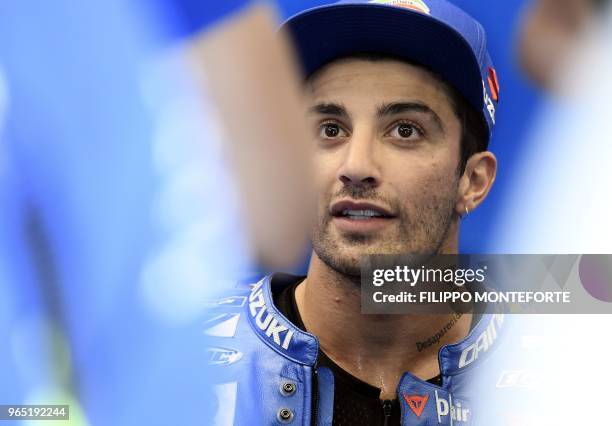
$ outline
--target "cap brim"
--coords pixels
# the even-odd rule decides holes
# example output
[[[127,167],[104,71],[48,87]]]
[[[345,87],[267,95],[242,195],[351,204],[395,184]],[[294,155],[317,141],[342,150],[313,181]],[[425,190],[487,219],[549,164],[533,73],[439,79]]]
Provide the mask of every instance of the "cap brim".
[[[300,13],[290,18],[282,25],[281,30],[287,30],[294,42],[306,76],[310,75],[329,62],[337,58],[360,52],[383,53],[406,59],[423,65],[435,72],[461,92],[477,111],[481,111],[483,107],[482,79],[479,64],[469,44],[456,30],[426,14],[403,8],[372,4],[348,4],[347,3],[317,7]]]

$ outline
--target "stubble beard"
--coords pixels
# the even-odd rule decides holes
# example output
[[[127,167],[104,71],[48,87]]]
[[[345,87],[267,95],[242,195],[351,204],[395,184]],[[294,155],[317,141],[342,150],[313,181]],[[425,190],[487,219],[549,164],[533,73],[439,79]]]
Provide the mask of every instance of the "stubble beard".
[[[332,232],[332,217],[328,209],[329,199],[323,214],[319,215],[318,222],[313,228],[311,241],[316,256],[330,268],[357,285],[361,282],[361,268],[360,261],[362,256],[374,254],[411,254],[426,255],[438,253],[447,237],[455,215],[454,208],[456,200],[456,185],[451,185],[450,190],[442,194],[425,190],[425,196],[418,200],[411,214],[396,203],[376,195],[375,191],[345,188],[336,196],[345,195],[360,201],[374,202],[383,200],[387,206],[394,207],[399,214],[394,220],[398,222],[395,233],[391,236],[376,234],[346,233],[340,234]]]

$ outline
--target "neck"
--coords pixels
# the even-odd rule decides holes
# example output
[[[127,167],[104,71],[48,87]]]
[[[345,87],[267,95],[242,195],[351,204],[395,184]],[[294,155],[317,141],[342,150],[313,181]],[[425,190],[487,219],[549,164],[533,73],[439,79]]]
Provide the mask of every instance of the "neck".
[[[296,289],[296,302],[306,329],[318,337],[323,352],[344,370],[363,381],[381,389],[381,399],[396,399],[396,389],[402,374],[407,370],[424,381],[440,374],[437,354],[441,346],[461,340],[468,334],[472,315],[466,314],[459,317],[453,314],[442,315],[363,315],[360,310],[360,288],[354,281],[330,268],[313,253],[307,277]],[[435,343],[428,346],[422,344],[444,329],[444,335]],[[448,327],[449,322],[454,324]]]

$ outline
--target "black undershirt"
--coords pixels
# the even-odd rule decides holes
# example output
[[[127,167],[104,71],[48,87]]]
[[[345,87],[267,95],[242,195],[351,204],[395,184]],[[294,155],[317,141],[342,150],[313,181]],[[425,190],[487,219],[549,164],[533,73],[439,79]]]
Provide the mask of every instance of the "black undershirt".
[[[352,426],[401,425],[401,413],[400,404],[397,399],[382,401],[380,397],[380,389],[360,380],[344,370],[332,361],[323,351],[319,350],[317,365],[329,368],[333,373],[335,381],[333,421],[333,426]],[[273,295],[275,305],[281,313],[301,330],[306,331],[295,301],[295,288],[305,278],[295,277],[295,281],[285,287],[279,292]],[[440,376],[428,380],[428,382],[438,385],[440,384]]]

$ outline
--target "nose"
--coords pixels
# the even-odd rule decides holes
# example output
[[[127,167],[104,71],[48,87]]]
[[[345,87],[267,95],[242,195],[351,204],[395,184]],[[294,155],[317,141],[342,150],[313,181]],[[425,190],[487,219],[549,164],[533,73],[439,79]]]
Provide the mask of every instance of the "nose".
[[[344,158],[341,166],[338,172],[338,179],[346,186],[353,186],[365,188],[370,188],[377,187],[380,183],[380,173],[375,158],[375,144],[374,138],[366,133],[360,134],[354,132],[344,151]]]

